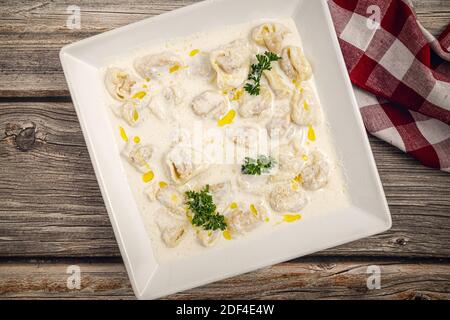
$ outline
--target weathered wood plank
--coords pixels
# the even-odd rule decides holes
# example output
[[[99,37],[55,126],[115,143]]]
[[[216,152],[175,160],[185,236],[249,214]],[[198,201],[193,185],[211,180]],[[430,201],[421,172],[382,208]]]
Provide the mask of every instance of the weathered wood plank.
[[[68,96],[69,94],[61,68],[58,56],[59,49],[66,44],[121,26],[193,3],[198,0],[137,0],[125,6],[119,2],[112,0],[103,0],[91,1],[87,0],[33,1],[14,1],[10,0],[3,3],[0,17],[0,97],[22,96],[26,97],[35,96]],[[439,34],[443,27],[449,23],[450,17],[450,2],[443,0],[420,1],[415,0],[416,11],[420,20],[426,28],[435,34]],[[81,10],[81,29],[68,29],[66,23],[69,13],[65,10],[72,5],[78,5]]]
[[[75,113],[71,103],[0,103],[0,157],[2,164],[0,168],[0,256],[21,257],[31,256],[60,257],[105,256],[119,256],[118,250],[103,203]],[[317,255],[432,257],[450,257],[450,180],[448,174],[425,168],[393,147],[376,139],[370,139],[393,216],[393,229],[387,233],[319,253]],[[33,127],[21,132],[23,126]]]
[[[1,130],[0,157],[5,165],[0,168],[0,197],[5,204],[1,206],[0,240],[2,248],[0,252],[18,255],[62,255],[72,252],[79,256],[94,254],[119,254],[102,200],[76,116],[70,104],[27,104],[21,107],[15,104],[0,107]],[[31,120],[36,124],[36,139],[32,150],[28,152],[21,151],[16,148],[14,136],[6,136],[19,133],[15,125],[29,124]]]
[[[284,263],[187,291],[169,296],[168,299],[307,299],[450,299],[450,264],[422,263],[416,264],[391,261],[349,261],[329,260],[323,261],[302,260]],[[0,263],[0,298],[5,299],[43,298],[60,299],[134,299],[124,266],[120,263],[78,263],[74,261],[51,263],[42,262],[20,263]],[[80,289],[67,289],[67,267],[72,264],[79,265],[81,272]],[[369,290],[367,287],[368,269],[371,265],[379,265],[381,289]]]
[[[70,263],[51,263],[32,262],[28,263],[0,263],[0,298],[4,299],[11,298],[64,298],[83,298],[126,299],[135,298],[131,288],[126,271],[122,263],[87,263],[77,264],[76,262]],[[72,290],[67,287],[67,280],[70,275],[67,269],[72,264],[76,264],[80,267],[81,273],[81,286],[80,290],[74,289]]]

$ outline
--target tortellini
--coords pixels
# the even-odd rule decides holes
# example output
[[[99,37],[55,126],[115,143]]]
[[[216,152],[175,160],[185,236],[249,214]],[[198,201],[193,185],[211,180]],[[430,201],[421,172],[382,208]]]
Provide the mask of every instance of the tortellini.
[[[184,206],[185,200],[184,195],[180,192],[174,187],[170,185],[159,189],[156,193],[156,199],[165,207],[172,213],[178,216],[185,216],[186,212]]]
[[[301,143],[298,138],[294,138],[287,144],[280,146],[279,151],[279,159],[278,161],[280,170],[286,171],[290,171],[295,172],[299,170],[302,165],[301,159],[303,148],[301,147]]]
[[[146,144],[136,144],[130,140],[127,143],[127,144],[122,152],[123,155],[129,162],[132,165],[137,169],[142,172],[148,171],[150,161],[152,157],[153,153],[153,146]]]
[[[277,23],[265,23],[253,29],[252,38],[258,45],[265,46],[272,52],[276,53],[280,53],[285,36],[290,32],[288,28],[281,24]]]
[[[147,198],[150,202],[154,202],[156,199],[156,195],[158,192],[160,188],[160,186],[154,181],[150,183],[149,184],[146,188],[145,188],[143,192],[147,197]]]
[[[299,83],[303,81],[309,80],[312,76],[312,69],[310,64],[302,52],[301,48],[297,47],[289,46],[284,48],[281,55],[280,67],[291,80],[295,80]]]
[[[206,170],[208,165],[204,154],[200,152],[193,149],[192,147],[180,144],[173,147],[165,157],[165,164],[168,168],[171,177],[173,181],[178,184],[184,184],[195,176]]]
[[[219,89],[224,90],[234,89],[242,85],[246,81],[249,72],[250,58],[250,51],[248,43],[244,40],[240,39],[232,42],[225,46],[211,52],[210,57],[210,62],[213,69],[216,73],[216,82]]]
[[[301,126],[317,125],[320,121],[320,109],[317,103],[313,92],[309,89],[305,88],[302,92],[298,91],[295,91],[292,97],[291,102],[291,118],[293,122]]]
[[[251,95],[245,92],[240,105],[239,110],[239,114],[244,118],[258,117],[264,114],[269,114],[272,108],[273,104],[273,95],[270,89],[266,86],[262,85],[260,89],[260,94],[257,96]]]
[[[270,137],[272,138],[285,139],[289,139],[294,135],[296,131],[294,126],[291,124],[290,117],[289,115],[285,115],[285,116],[278,117],[280,116],[275,117],[274,116],[266,126],[267,131]]]
[[[301,147],[301,143],[297,137],[294,137],[290,143],[280,146],[278,150],[278,171],[272,176],[270,178],[272,182],[277,182],[291,180],[295,178],[299,173],[305,164],[305,162],[302,158],[303,152],[304,151]]]
[[[169,52],[163,52],[163,53],[147,55],[136,59],[134,62],[134,67],[139,76],[145,79],[159,78],[163,74],[170,73],[179,69],[183,67],[183,62],[181,58],[177,55],[173,53]]]
[[[165,88],[161,90],[161,92],[152,96],[149,103],[148,102],[148,107],[153,114],[160,120],[166,120],[173,116],[173,107],[179,105],[183,100],[182,96],[183,90],[178,86],[171,86]]]
[[[226,181],[228,182],[224,182],[210,185],[209,190],[213,198],[213,200],[217,207],[218,212],[223,212],[226,208],[228,206],[228,202],[230,201],[232,190],[232,186],[230,181]]]
[[[129,125],[132,127],[136,127],[142,123],[144,119],[143,108],[141,103],[129,100],[124,103],[120,105],[112,105],[112,110],[116,116],[122,119]]]
[[[122,101],[127,99],[130,97],[133,87],[136,83],[129,74],[122,70],[117,68],[110,68],[106,71],[105,78],[105,85],[107,90],[112,97],[117,100]]]
[[[212,67],[210,61],[209,54],[204,52],[200,52],[190,59],[189,67],[189,71],[191,75],[207,78],[205,79],[210,80],[212,75]]]
[[[216,244],[219,238],[220,238],[221,232],[220,230],[210,231],[212,230],[198,230],[197,232],[197,236],[203,246],[208,247],[210,247]]]
[[[163,240],[167,247],[172,248],[173,248],[179,245],[179,244],[187,233],[187,229],[185,224],[177,226],[171,227],[167,227],[162,230],[162,232],[161,236]]]
[[[330,174],[330,166],[328,161],[324,155],[319,151],[315,150],[310,153],[307,163],[301,172],[301,179],[302,185],[305,189],[314,191],[326,186],[328,182]]]
[[[227,136],[235,145],[226,145],[230,147],[230,148],[226,150],[227,154],[227,157],[232,157],[240,164],[244,163],[246,157],[256,158],[260,155],[266,155],[270,153],[270,142],[268,139],[266,130],[262,128],[262,129],[252,126],[241,126],[243,127],[234,128],[227,131]]]
[[[278,71],[277,70],[275,62],[274,65],[271,70],[265,70],[263,73],[272,89],[277,97],[281,99],[286,98],[291,95],[291,89],[285,82]]]
[[[218,120],[228,111],[229,107],[229,103],[227,97],[217,91],[209,90],[202,93],[193,99],[191,106],[193,110],[196,115],[210,118]]]
[[[268,216],[266,208],[261,204],[250,204],[246,210],[241,207],[245,206],[241,204],[237,208],[233,209],[227,217],[228,229],[232,235],[242,235],[253,230],[266,220]]]
[[[269,200],[271,208],[274,210],[281,213],[294,213],[298,212],[305,207],[308,202],[307,196],[304,191],[300,188],[293,188],[290,183],[286,183],[274,186],[274,188],[269,197],[270,201]]]

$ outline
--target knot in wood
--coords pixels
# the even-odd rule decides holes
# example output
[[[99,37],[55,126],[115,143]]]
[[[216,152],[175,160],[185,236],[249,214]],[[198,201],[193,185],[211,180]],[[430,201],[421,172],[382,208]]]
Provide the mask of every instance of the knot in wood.
[[[395,241],[396,244],[400,246],[404,246],[409,242],[404,238],[397,238]]]
[[[33,125],[23,128],[17,135],[15,139],[15,142],[18,150],[23,151],[28,151],[33,148],[34,145],[36,140],[36,127],[33,123]]]

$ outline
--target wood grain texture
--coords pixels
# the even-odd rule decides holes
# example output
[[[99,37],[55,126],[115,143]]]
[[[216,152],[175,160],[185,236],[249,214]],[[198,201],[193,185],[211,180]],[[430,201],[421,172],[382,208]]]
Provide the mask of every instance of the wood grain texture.
[[[69,94],[58,57],[59,51],[64,45],[122,26],[196,2],[196,0],[136,0],[126,5],[114,0],[70,0],[52,1],[48,0],[36,1],[19,1],[7,0],[2,3],[0,18],[0,97],[35,96],[68,96]],[[433,33],[438,34],[450,22],[450,1],[441,0],[421,1],[414,1],[419,20]],[[80,6],[81,12],[81,29],[70,29],[65,25],[70,13],[66,9],[72,5]]]
[[[391,261],[378,262],[366,261],[335,261],[331,260],[315,262],[299,260],[280,264],[166,297],[165,299],[245,299],[408,299],[450,299],[450,264],[422,263],[416,264]],[[0,297],[4,299],[42,298],[61,299],[133,299],[134,295],[127,279],[126,271],[121,263],[78,263],[74,261],[52,263],[40,262],[20,263],[16,262],[0,264]],[[80,289],[71,290],[67,288],[67,267],[72,264],[79,265],[81,272]],[[371,271],[367,268],[374,265],[379,267],[381,272],[381,289],[369,290],[366,284]]]
[[[20,299],[25,298],[134,299],[127,275],[122,263],[73,107],[71,103],[57,54],[63,45],[192,3],[197,0],[137,0],[126,3],[114,0],[57,0],[22,1],[3,0],[0,12],[0,102],[0,144],[0,298]],[[169,299],[264,299],[340,299],[450,299],[450,180],[447,174],[424,167],[395,148],[375,138],[369,138],[393,217],[393,229],[387,233],[264,269],[170,296]],[[450,0],[413,0],[419,21],[437,36],[450,21]],[[382,290],[367,290],[367,266],[374,264],[382,267]],[[80,265],[82,272],[81,290],[68,290],[66,268],[71,264]],[[82,12],[82,29],[72,31],[66,27],[68,5],[78,5]]]
[[[119,256],[118,250],[73,106],[69,103],[0,103],[0,157],[2,164],[0,171],[0,243],[0,256],[22,257],[29,256],[68,257],[99,256]],[[393,228],[389,232],[316,254],[321,255],[430,257],[450,257],[450,181],[448,174],[425,168],[393,147],[376,139],[371,139],[372,147],[393,217]],[[17,137],[23,136],[23,129],[34,132],[34,142],[27,151],[19,151]],[[19,146],[23,149],[29,139],[21,138]]]

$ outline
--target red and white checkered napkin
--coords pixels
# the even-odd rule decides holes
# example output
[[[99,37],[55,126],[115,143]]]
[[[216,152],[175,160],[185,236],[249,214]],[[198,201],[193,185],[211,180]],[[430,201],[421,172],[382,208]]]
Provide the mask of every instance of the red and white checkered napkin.
[[[329,5],[340,44],[366,128],[372,134],[406,152],[428,166],[450,172],[450,24],[438,40],[425,30],[417,20],[411,4],[406,0],[329,0]]]

